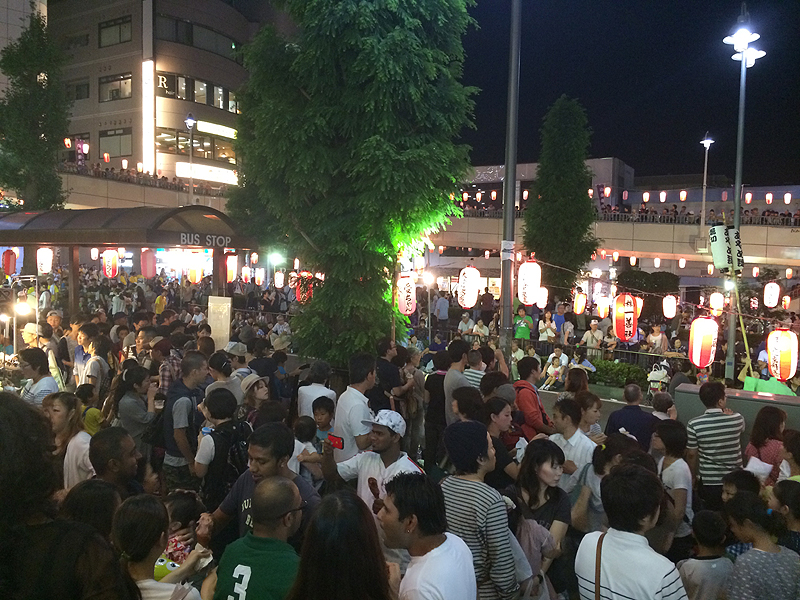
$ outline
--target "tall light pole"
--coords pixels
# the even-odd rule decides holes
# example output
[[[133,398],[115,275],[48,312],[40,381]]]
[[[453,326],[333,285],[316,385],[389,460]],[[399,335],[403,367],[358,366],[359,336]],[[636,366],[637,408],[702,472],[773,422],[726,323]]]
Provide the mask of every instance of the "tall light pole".
[[[189,189],[190,199],[190,205],[194,203],[193,172],[193,132],[196,121],[192,114],[193,113],[188,113],[184,122],[188,129],[190,134],[190,146],[189,150],[190,166],[190,185]]]
[[[509,355],[511,339],[513,335],[512,324],[513,289],[513,267],[515,224],[516,180],[518,125],[521,29],[521,0],[512,0],[511,11],[510,43],[505,166],[503,188],[503,236],[501,244],[501,326],[500,346],[504,354]]]
[[[737,25],[733,34],[724,38],[723,42],[732,45],[736,53],[731,58],[741,62],[740,75],[738,118],[736,160],[734,191],[734,213],[733,224],[736,229],[740,228],[741,216],[742,174],[746,76],[746,69],[753,66],[756,60],[764,56],[765,52],[749,46],[760,38],[759,34],[751,32],[749,28],[749,16],[743,3],[742,12],[738,19]],[[728,346],[727,350],[725,374],[726,379],[734,380],[735,371],[736,320],[732,314],[738,311],[738,303],[731,302],[731,307],[737,307],[732,312],[729,318],[728,329]],[[736,288],[736,273],[732,269],[731,276],[733,285],[731,294],[731,298],[738,298],[738,292]]]
[[[715,142],[709,136],[707,131],[704,138],[700,143],[705,147],[705,152],[703,176],[702,201],[700,227],[700,239],[703,240],[703,247],[707,252],[708,246],[706,242],[707,236],[705,229],[706,200],[707,184],[708,162],[708,158],[710,146]]]

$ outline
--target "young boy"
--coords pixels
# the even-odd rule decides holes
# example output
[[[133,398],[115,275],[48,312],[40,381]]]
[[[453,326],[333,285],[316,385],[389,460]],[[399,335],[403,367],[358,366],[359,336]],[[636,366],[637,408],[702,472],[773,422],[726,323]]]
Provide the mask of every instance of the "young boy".
[[[761,489],[760,482],[755,474],[743,469],[737,469],[726,474],[722,479],[722,500],[725,504],[736,495],[739,491],[749,491],[759,495]],[[752,549],[752,544],[739,541],[730,531],[727,536],[725,552],[730,559],[735,561],[737,557]]]
[[[580,406],[573,398],[564,396],[559,398],[554,405],[553,412],[553,423],[557,433],[550,436],[550,440],[556,444],[563,450],[565,457],[565,462],[563,466],[563,473],[557,485],[569,494],[577,484],[577,476],[572,476],[581,470],[583,466],[591,462],[596,444],[589,439],[579,427],[582,414]]]
[[[303,453],[304,457],[301,461],[308,469],[311,476],[311,483],[318,489],[323,479],[323,475],[319,464],[313,463],[320,463],[322,459],[321,452],[321,442],[316,438],[317,428],[315,420],[307,416],[300,416],[294,424],[294,428],[295,439],[303,445]]]
[[[727,526],[724,519],[719,513],[704,510],[697,513],[692,522],[692,527],[698,548],[696,557],[678,562],[678,569],[689,600],[714,600],[721,596],[727,581],[733,570],[733,564],[729,558],[723,556],[724,552],[724,543]]]
[[[320,396],[312,402],[312,409],[317,428],[316,435],[316,446],[321,449],[323,440],[328,439],[328,434],[333,432],[333,419],[335,411],[335,405],[333,400],[327,396]]]

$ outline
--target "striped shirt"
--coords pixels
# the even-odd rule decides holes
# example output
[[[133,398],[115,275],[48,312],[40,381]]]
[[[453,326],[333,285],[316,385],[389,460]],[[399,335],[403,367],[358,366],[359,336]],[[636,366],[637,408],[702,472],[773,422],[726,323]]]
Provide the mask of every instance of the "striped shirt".
[[[448,477],[441,482],[445,503],[448,531],[460,537],[467,545],[472,553],[474,570],[478,586],[478,600],[503,600],[515,598],[517,587],[514,560],[509,539],[510,533],[505,505],[499,493],[484,483],[466,480],[455,477]]]
[[[467,368],[463,373],[466,378],[473,387],[479,388],[482,379],[486,373],[483,371],[472,368]]]
[[[722,485],[722,476],[742,466],[741,436],[744,430],[744,418],[738,413],[726,414],[719,408],[706,409],[704,414],[690,420],[687,427],[688,439],[687,449],[698,450],[699,460],[699,472],[700,478],[705,485]]]

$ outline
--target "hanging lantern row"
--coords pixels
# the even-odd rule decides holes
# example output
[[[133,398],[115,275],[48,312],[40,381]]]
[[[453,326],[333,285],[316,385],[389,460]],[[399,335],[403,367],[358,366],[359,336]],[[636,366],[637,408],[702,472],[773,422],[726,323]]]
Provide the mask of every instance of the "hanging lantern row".
[[[95,261],[99,259],[99,249],[97,248],[91,248],[90,253],[91,260]]]
[[[398,308],[403,315],[412,315],[416,310],[416,288],[413,278],[407,274],[403,274],[398,278],[397,287],[397,296]]]
[[[245,283],[249,283],[251,278],[251,268],[248,266],[243,266],[241,272],[241,277],[243,282]]]
[[[781,381],[785,381],[792,378],[795,375],[798,356],[798,337],[793,331],[786,329],[776,329],[768,335],[767,340],[768,369],[772,376]]]
[[[786,295],[784,295],[781,301],[781,305],[784,310],[788,310],[790,306],[791,300],[790,296]]]
[[[587,302],[587,298],[586,294],[582,293],[576,293],[573,304],[573,310],[574,314],[579,315],[583,314],[586,307]]]
[[[202,269],[198,267],[192,267],[188,270],[188,274],[187,276],[190,283],[194,284],[198,284],[202,279]]]
[[[605,319],[609,315],[610,302],[610,298],[604,296],[602,297],[596,298],[596,303],[598,315],[601,319]]]

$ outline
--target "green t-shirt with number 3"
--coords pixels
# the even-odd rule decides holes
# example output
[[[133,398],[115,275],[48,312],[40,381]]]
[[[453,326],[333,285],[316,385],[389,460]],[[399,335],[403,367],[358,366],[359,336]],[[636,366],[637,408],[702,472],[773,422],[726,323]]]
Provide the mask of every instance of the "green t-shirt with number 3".
[[[281,600],[285,598],[293,585],[297,574],[300,559],[293,548],[289,544],[276,539],[257,537],[251,531],[245,536],[228,545],[221,557],[217,573],[217,582],[214,596],[214,600]]]

